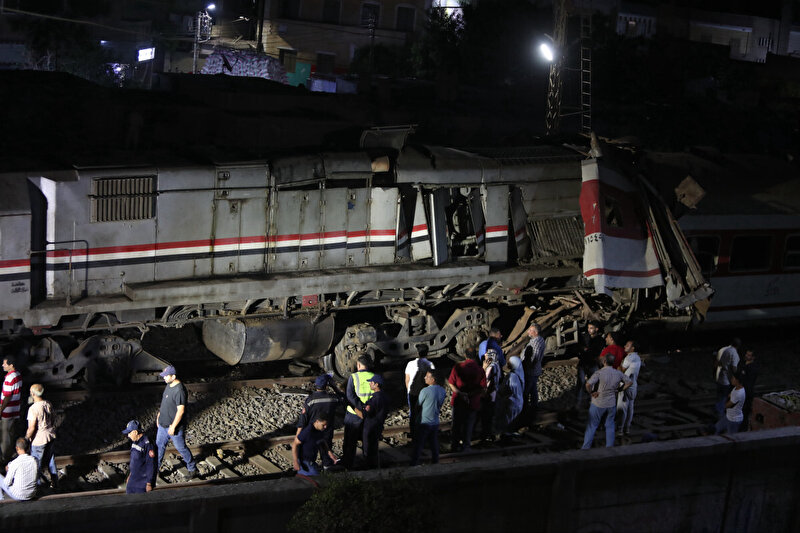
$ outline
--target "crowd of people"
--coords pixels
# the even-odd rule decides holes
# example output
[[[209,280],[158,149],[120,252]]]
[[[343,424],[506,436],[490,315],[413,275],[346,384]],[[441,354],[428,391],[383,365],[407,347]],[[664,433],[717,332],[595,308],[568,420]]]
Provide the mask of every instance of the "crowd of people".
[[[533,322],[527,330],[528,342],[512,354],[504,354],[501,330],[492,327],[486,340],[467,349],[464,360],[455,364],[445,380],[427,354],[426,344],[416,346],[416,357],[405,365],[404,385],[409,412],[411,465],[420,465],[423,449],[429,448],[431,464],[439,462],[439,430],[441,409],[449,393],[452,416],[450,452],[469,452],[476,426],[480,427],[479,439],[483,442],[513,438],[518,430],[533,422],[539,405],[538,381],[543,371],[545,341],[539,325]],[[363,356],[357,360],[356,369],[347,380],[343,391],[327,373],[317,377],[298,417],[292,448],[293,469],[300,475],[315,476],[327,469],[375,468],[379,466],[379,442],[390,405],[383,376],[375,372],[370,358]],[[618,426],[621,436],[630,433],[642,362],[635,339],[624,341],[616,331],[601,335],[601,324],[590,321],[579,345],[575,409],[589,409],[582,449],[592,448],[596,431],[604,426],[606,447],[614,446]],[[44,386],[34,383],[30,388],[31,404],[27,410],[27,429],[20,428],[22,379],[13,356],[3,356],[4,379],[0,407],[0,454],[7,465],[5,475],[0,475],[0,500],[4,495],[16,500],[30,500],[43,483],[57,489],[58,477],[55,460],[56,431],[51,403],[44,399]],[[198,476],[197,465],[185,441],[187,392],[174,367],[169,365],[159,374],[166,384],[159,410],[155,443],[151,442],[140,422],[132,419],[121,432],[132,441],[127,493],[145,493],[154,489],[167,444],[171,441],[186,465],[183,476],[186,481]],[[754,352],[747,349],[743,361],[739,361],[740,340],[735,339],[717,353],[715,378],[717,390],[715,434],[746,431],[758,370]],[[339,412],[344,411],[344,439],[341,459],[333,451],[333,427]],[[362,457],[356,456],[361,441]]]

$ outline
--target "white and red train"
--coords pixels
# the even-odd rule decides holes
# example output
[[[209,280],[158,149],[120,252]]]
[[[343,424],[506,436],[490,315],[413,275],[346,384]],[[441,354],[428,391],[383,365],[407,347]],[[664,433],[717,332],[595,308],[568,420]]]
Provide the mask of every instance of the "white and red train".
[[[300,358],[346,375],[360,354],[400,359],[413,356],[422,342],[432,355],[459,352],[482,336],[503,308],[529,318],[531,305],[546,313],[560,297],[578,292],[588,299],[596,292],[612,295],[621,317],[668,316],[685,321],[703,314],[709,289],[688,246],[719,235],[719,258],[710,280],[721,282],[708,313],[709,323],[732,307],[754,304],[791,314],[790,298],[782,283],[797,283],[797,274],[775,270],[777,262],[762,271],[747,270],[750,288],[746,300],[728,293],[725,274],[745,275],[726,259],[739,234],[703,230],[704,218],[695,214],[680,219],[689,240],[671,223],[664,201],[643,191],[642,178],[630,170],[630,153],[621,151],[615,157],[591,158],[578,149],[557,146],[469,151],[396,142],[396,132],[383,130],[365,136],[360,150],[344,153],[318,153],[253,162],[190,166],[102,167],[0,174],[0,315],[5,350],[23,354],[29,371],[42,381],[69,383],[85,370],[87,376],[108,374],[119,380],[151,380],[163,362],[143,351],[137,339],[151,329],[197,324],[207,348],[229,364]],[[799,225],[793,221],[784,227],[768,226],[774,246],[796,245]],[[770,258],[794,261],[779,268],[791,270],[800,256],[770,248]],[[750,226],[742,235],[764,235]],[[696,248],[701,264],[706,259],[702,248]]]

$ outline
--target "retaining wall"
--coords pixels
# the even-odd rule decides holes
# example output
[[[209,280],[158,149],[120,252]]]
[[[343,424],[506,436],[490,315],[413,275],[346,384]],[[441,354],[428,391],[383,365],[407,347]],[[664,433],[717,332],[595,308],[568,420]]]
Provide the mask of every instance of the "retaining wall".
[[[707,437],[541,455],[511,455],[495,459],[357,473],[363,479],[380,483],[384,476],[404,476],[436,496],[440,526],[436,531],[529,532],[702,531],[715,532],[800,531],[800,428],[794,427],[740,434],[732,437]],[[109,495],[0,504],[0,530],[34,533],[56,531],[107,531],[118,533],[130,531],[189,532],[282,531],[291,516],[315,489],[309,482],[298,478],[238,484],[155,491],[144,495]]]

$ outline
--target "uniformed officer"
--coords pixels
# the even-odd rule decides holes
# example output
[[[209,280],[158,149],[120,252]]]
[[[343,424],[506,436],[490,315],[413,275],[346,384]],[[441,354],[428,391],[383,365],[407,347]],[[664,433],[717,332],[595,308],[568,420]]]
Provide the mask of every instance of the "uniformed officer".
[[[150,442],[148,438],[142,431],[140,424],[137,420],[131,420],[122,432],[130,438],[132,442],[129,471],[126,491],[128,494],[150,492],[155,485],[156,471],[156,453],[154,447]]]
[[[346,396],[349,404],[346,411],[344,423],[343,464],[348,469],[353,467],[358,440],[362,438],[363,426],[363,419],[356,414],[356,410],[363,411],[364,407],[373,394],[368,381],[374,374],[368,370],[371,361],[363,355],[357,362],[357,371],[348,378],[346,392]]]

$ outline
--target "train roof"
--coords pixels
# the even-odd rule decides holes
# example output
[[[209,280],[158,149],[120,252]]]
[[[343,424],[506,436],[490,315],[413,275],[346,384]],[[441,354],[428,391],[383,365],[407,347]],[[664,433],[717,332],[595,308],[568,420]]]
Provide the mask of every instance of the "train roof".
[[[688,175],[704,189],[706,195],[686,214],[691,215],[800,215],[800,169],[795,162],[764,155],[748,154],[723,154],[713,149],[695,148],[688,152],[676,153],[647,153],[642,160],[643,173],[659,190],[663,198],[677,202],[675,190]]]

